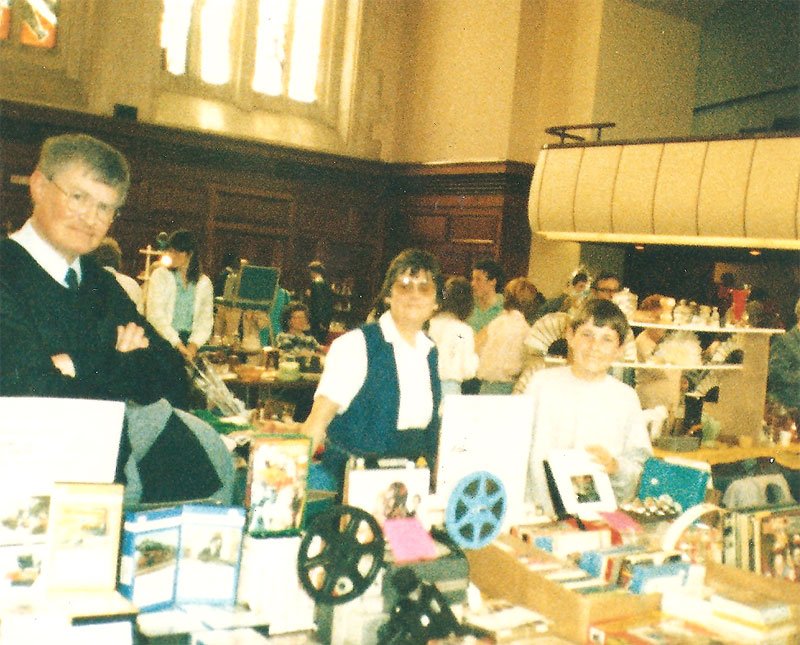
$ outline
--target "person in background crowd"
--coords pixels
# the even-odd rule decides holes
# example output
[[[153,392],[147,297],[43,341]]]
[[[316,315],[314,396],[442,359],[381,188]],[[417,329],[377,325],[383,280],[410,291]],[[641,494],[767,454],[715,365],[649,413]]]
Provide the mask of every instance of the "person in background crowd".
[[[587,291],[589,284],[589,279],[586,271],[577,271],[572,277],[567,288],[560,295],[546,301],[538,307],[534,315],[534,321],[546,314],[562,311],[564,306],[565,302],[581,295]]]
[[[369,458],[386,457],[404,457],[415,461],[422,455],[433,470],[437,450],[441,393],[436,346],[422,330],[439,303],[441,272],[438,260],[428,252],[409,248],[394,258],[387,269],[380,293],[388,308],[375,323],[368,323],[337,338],[331,345],[311,412],[303,427],[303,432],[312,437],[314,446],[325,445],[321,463],[314,466],[309,473],[309,487],[313,489],[341,490],[345,465],[350,455]]]
[[[794,306],[795,323],[790,330],[783,334],[777,334],[772,338],[769,357],[767,390],[769,395],[786,407],[800,409],[800,299],[798,299]],[[795,417],[799,416],[795,412]]]
[[[120,272],[122,261],[122,254],[120,246],[114,238],[109,237],[105,237],[97,248],[91,254],[97,262],[113,275],[134,303],[139,313],[143,313],[143,292],[141,287],[135,279],[127,275]]]
[[[146,306],[147,318],[160,334],[166,339],[188,360],[193,360],[199,348],[209,340],[213,330],[213,287],[211,281],[201,270],[195,236],[188,230],[178,230],[171,234],[168,242],[166,255],[169,260],[167,266],[158,266],[151,273],[147,289]]]
[[[473,310],[467,322],[475,332],[476,342],[480,342],[486,326],[503,311],[503,295],[497,291],[502,291],[504,284],[504,274],[502,268],[492,259],[483,259],[476,262],[473,268],[471,276],[471,283],[473,291],[474,305]],[[462,390],[465,394],[478,394],[480,387],[480,380],[476,378],[463,381]]]
[[[645,460],[653,453],[638,397],[633,389],[608,374],[610,364],[621,355],[623,339],[628,336],[629,326],[625,315],[615,304],[604,299],[594,299],[587,302],[572,319],[567,331],[571,360],[569,365],[541,370],[534,373],[524,392],[532,397],[534,420],[528,477],[527,498],[551,513],[553,508],[543,462],[552,450],[585,449],[609,475],[617,501],[621,503],[635,497]]]
[[[460,394],[463,381],[475,378],[478,363],[473,330],[465,321],[471,313],[473,306],[472,288],[469,281],[464,277],[458,276],[449,278],[445,285],[441,310],[430,321],[428,333],[436,345],[439,355],[439,372],[442,383],[442,394]]]
[[[640,370],[637,376],[635,387],[643,409],[650,409],[662,404],[670,411],[677,405],[677,401],[680,394],[682,374],[679,370],[651,368]],[[659,345],[667,334],[667,330],[657,327],[649,327],[642,330],[635,338],[635,345],[637,353],[637,361],[642,363],[653,362],[653,356]],[[643,299],[639,304],[639,312],[658,312],[661,308],[661,300],[666,297],[661,294],[653,294]]]
[[[215,297],[223,297],[228,277],[238,272],[240,265],[240,259],[236,253],[230,251],[225,253],[222,263],[223,267],[217,275],[213,283],[213,292]]]
[[[308,333],[310,328],[308,307],[303,303],[295,301],[288,304],[284,309],[282,317],[283,331],[277,335],[275,346],[282,352],[293,355],[303,354],[308,355],[319,352],[321,348],[316,339]]]
[[[333,313],[333,293],[330,285],[327,281],[327,272],[324,263],[314,260],[307,267],[311,281],[309,289],[305,292],[310,314],[311,333],[321,345],[326,345]]]
[[[527,318],[535,304],[538,291],[533,283],[522,276],[509,281],[504,290],[504,311],[488,324],[484,332],[477,342],[479,361],[477,376],[481,380],[480,394],[511,394],[515,383],[522,371],[525,360],[525,340],[530,330]]]
[[[477,334],[503,311],[503,295],[497,291],[504,289],[504,276],[501,266],[491,259],[484,259],[476,262],[472,271],[472,278],[471,282],[474,300],[474,308],[467,322]]]
[[[608,271],[601,271],[591,286],[591,297],[601,299],[613,301],[615,296],[622,291],[622,281],[618,274]],[[635,361],[637,353],[634,334],[629,330],[627,337],[622,339],[623,345],[623,352],[621,358],[627,361]],[[613,375],[632,387],[635,386],[636,373],[633,368],[616,366],[610,368]]]
[[[736,287],[737,278],[733,272],[724,272],[720,277],[720,282],[715,284],[711,300],[711,304],[717,306],[722,320],[726,312],[731,304],[733,291]]]
[[[622,285],[620,277],[612,272],[604,271],[600,273],[591,286],[591,293],[596,298],[608,300],[613,300],[614,296],[622,290]]]
[[[746,308],[748,323],[751,327],[770,328],[783,328],[783,323],[778,306],[763,287],[753,286],[747,301]]]
[[[42,396],[132,400],[147,404],[164,396],[177,406],[186,404],[189,390],[185,370],[179,356],[142,317],[115,278],[88,255],[101,244],[126,197],[131,178],[127,161],[117,150],[92,137],[80,133],[47,138],[29,182],[34,211],[28,221],[0,245],[0,393],[5,396]]]

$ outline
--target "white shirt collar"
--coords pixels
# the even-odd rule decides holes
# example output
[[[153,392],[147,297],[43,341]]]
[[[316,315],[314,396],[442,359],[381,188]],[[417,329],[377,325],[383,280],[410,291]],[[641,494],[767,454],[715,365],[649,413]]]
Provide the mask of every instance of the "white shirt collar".
[[[55,280],[64,286],[67,286],[65,280],[66,272],[70,267],[76,271],[79,282],[81,278],[80,259],[79,257],[70,265],[60,253],[36,231],[29,219],[20,229],[8,236],[23,247],[44,270]]]
[[[400,334],[392,317],[390,311],[386,311],[380,317],[378,322],[385,340],[393,345],[400,343],[407,347],[423,352],[427,355],[434,344],[428,336],[422,331],[417,332],[415,346],[412,348]]]

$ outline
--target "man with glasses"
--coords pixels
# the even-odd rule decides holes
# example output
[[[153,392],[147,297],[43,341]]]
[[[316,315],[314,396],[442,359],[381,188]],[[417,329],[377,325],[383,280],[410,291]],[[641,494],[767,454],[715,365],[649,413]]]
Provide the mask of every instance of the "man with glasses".
[[[613,300],[614,296],[622,290],[621,281],[618,275],[611,272],[605,271],[600,273],[591,286],[593,296],[600,299],[609,300]]]
[[[75,134],[52,137],[44,142],[37,167],[29,177],[33,211],[26,224],[0,243],[0,394],[129,400],[147,404],[163,397],[178,406],[186,404],[188,381],[181,357],[142,318],[115,278],[87,255],[101,244],[126,197],[131,178],[127,162],[117,150],[87,135]]]

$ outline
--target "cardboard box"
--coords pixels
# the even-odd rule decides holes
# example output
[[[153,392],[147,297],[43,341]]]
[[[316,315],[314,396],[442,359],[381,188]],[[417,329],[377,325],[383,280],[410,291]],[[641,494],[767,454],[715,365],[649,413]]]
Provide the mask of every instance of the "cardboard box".
[[[529,570],[519,561],[519,557],[539,550],[514,536],[504,535],[482,549],[467,551],[471,581],[486,595],[493,598],[502,598],[530,608],[553,620],[553,633],[576,642],[586,642],[589,626],[595,622],[625,617],[656,610],[660,607],[660,594],[636,595],[621,591],[581,594],[565,588],[556,582],[546,579],[542,574]]]
[[[503,535],[486,547],[466,552],[470,570],[470,580],[489,598],[502,598],[538,611],[553,621],[552,631],[559,636],[577,642],[586,642],[591,624],[630,617],[660,609],[661,594],[638,595],[625,592],[602,592],[583,595],[565,588],[556,582],[547,579],[540,573],[528,570],[518,558],[541,551],[511,535]],[[724,565],[707,563],[706,584],[712,587],[728,586],[749,588],[769,598],[793,604],[794,618],[800,625],[800,603],[798,599],[798,584],[766,577]]]

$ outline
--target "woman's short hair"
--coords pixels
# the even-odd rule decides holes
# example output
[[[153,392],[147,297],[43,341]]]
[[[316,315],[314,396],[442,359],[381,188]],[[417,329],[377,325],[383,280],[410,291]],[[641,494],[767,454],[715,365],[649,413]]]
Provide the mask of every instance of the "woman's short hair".
[[[434,255],[421,249],[411,248],[401,252],[392,260],[388,267],[377,299],[382,302],[391,295],[392,288],[397,279],[407,272],[414,276],[422,272],[426,272],[430,274],[436,288],[436,295],[437,303],[441,304],[441,291],[442,275],[440,263]]]
[[[473,311],[474,305],[473,294],[471,284],[469,280],[462,276],[449,277],[445,283],[442,301],[441,311],[451,313],[459,319],[463,321],[467,319]]]
[[[292,301],[286,305],[281,314],[281,327],[283,331],[288,331],[290,320],[293,314],[298,311],[302,311],[306,313],[307,316],[310,316],[309,309],[306,304],[299,301]]]
[[[622,311],[613,301],[602,299],[590,299],[573,314],[569,327],[574,331],[584,324],[591,321],[596,327],[608,327],[616,331],[619,339],[619,344],[622,345],[631,330],[626,316]]]
[[[504,308],[507,310],[518,310],[528,319],[536,308],[537,304],[537,300],[538,290],[532,282],[524,277],[518,277],[509,281],[504,288]]]

